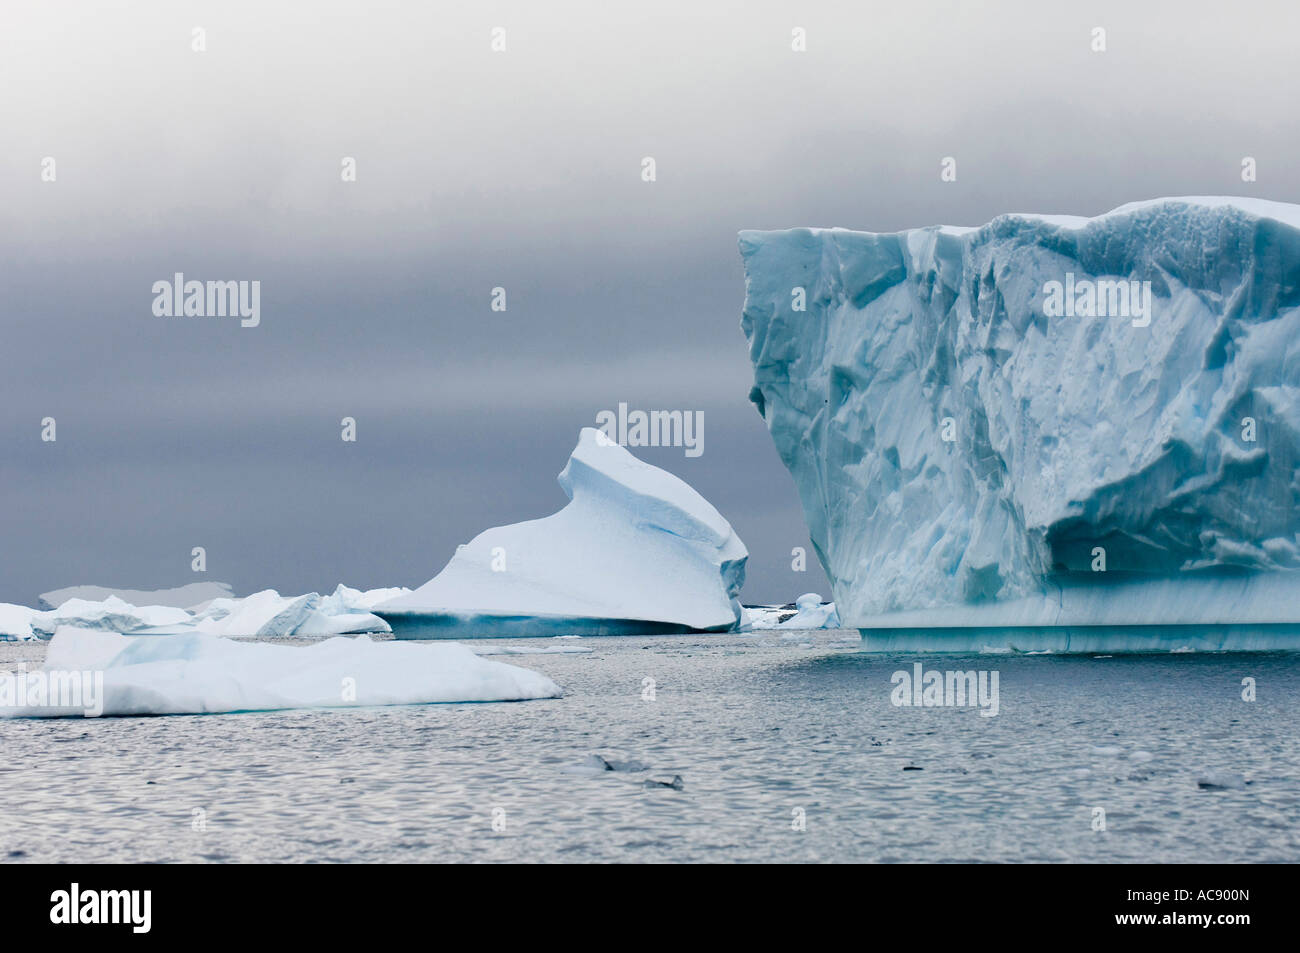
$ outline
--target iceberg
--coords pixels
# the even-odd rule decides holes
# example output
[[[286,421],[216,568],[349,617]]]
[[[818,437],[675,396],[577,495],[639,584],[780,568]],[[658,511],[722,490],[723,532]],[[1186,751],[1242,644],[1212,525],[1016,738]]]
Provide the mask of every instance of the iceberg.
[[[171,637],[128,636],[67,626],[59,628],[50,642],[43,671],[10,676],[17,682],[3,685],[8,696],[0,705],[0,717],[79,716],[92,708],[84,696],[72,702],[47,695],[42,704],[15,704],[26,695],[27,679],[48,686],[73,684],[70,674],[103,674],[92,706],[105,715],[157,715],[467,702],[510,701],[560,697],[561,691],[549,678],[535,671],[479,657],[464,646],[453,643],[418,645],[337,637],[305,646],[241,642],[195,632]],[[57,672],[61,680],[46,677]]]
[[[793,603],[781,606],[745,606],[745,627],[752,630],[779,629],[833,629],[840,625],[834,602],[823,602],[819,593],[804,593]]]
[[[213,635],[259,637],[280,637],[292,635],[311,618],[320,605],[321,597],[315,592],[295,597],[283,597],[275,590],[269,588],[240,599],[225,600],[221,599],[213,600],[197,618],[195,626],[199,632]]]
[[[160,606],[189,609],[216,598],[233,598],[233,592],[229,584],[218,582],[197,582],[170,589],[147,591],[95,586],[75,586],[44,593],[39,596],[38,607],[44,610],[56,609],[72,599],[79,599],[92,602],[100,602],[112,597],[135,606]]]
[[[558,480],[570,501],[562,510],[545,518],[489,529],[458,549],[441,573],[417,589],[376,606],[373,612],[389,622],[397,639],[539,636],[560,634],[593,635],[731,630],[742,616],[737,597],[743,582],[747,551],[726,519],[680,478],[643,462],[593,428],[585,428]]]
[[[1095,218],[1008,213],[977,229],[935,226],[885,234],[827,228],[740,233],[747,290],[742,323],[755,373],[751,396],[797,486],[811,539],[829,578],[841,621],[888,648],[1028,645],[1030,632],[1057,649],[1090,651],[1100,647],[1272,648],[1297,645],[1300,599],[1300,206],[1247,198],[1185,197],[1132,203]]]
[[[23,606],[4,603],[0,603],[0,641],[24,641],[37,637],[32,628],[33,617],[38,614],[36,610]]]
[[[321,600],[320,611],[328,615],[337,615],[355,613],[368,613],[376,606],[411,592],[410,588],[400,587],[379,588],[365,591],[354,589],[340,583],[332,594]]]
[[[192,618],[186,610],[172,607],[152,605],[137,607],[111,595],[102,600],[71,598],[55,609],[44,612],[34,612],[31,618],[32,633],[37,637],[49,639],[60,626],[69,625],[121,633],[188,623]]]

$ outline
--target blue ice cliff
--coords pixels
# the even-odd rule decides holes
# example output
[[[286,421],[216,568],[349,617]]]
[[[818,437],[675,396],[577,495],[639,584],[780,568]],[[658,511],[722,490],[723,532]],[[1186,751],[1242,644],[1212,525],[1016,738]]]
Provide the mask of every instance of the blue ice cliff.
[[[742,321],[756,378],[751,395],[795,481],[813,543],[830,579],[840,620],[888,643],[921,630],[948,629],[952,647],[1017,642],[1007,627],[1033,630],[1048,647],[1086,650],[1111,645],[1208,648],[1300,645],[1300,524],[1300,206],[1250,199],[1191,197],[1135,203],[1094,218],[1007,214],[980,228],[926,227],[890,234],[828,229],[741,232],[747,294]]]
[[[389,623],[398,639],[620,634],[727,630],[738,626],[742,613],[737,598],[743,582],[748,553],[728,522],[690,486],[672,474],[643,462],[593,428],[585,428],[558,480],[570,501],[562,510],[545,518],[489,529],[462,545],[439,575],[414,591],[378,605],[373,611]]]

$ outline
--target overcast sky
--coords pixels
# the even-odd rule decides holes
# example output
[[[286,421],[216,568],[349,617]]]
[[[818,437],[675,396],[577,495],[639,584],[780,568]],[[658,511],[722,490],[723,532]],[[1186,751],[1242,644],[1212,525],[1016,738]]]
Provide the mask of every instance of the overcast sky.
[[[730,520],[751,551],[745,602],[784,601],[827,586],[818,566],[792,573],[790,549],[809,544],[793,486],[747,396],[752,377],[738,321],[744,297],[736,230],[814,225],[886,230],[937,223],[978,224],[1006,210],[1094,214],[1131,200],[1177,194],[1245,194],[1300,202],[1300,78],[1295,52],[1300,6],[1292,2],[675,2],[361,3],[161,2],[4,4],[0,34],[0,600],[32,604],[38,592],[77,583],[153,589],[204,579],[287,592],[424,583],[477,531],[554,512],[565,500],[555,481],[582,427],[615,406],[704,411],[704,454],[688,459],[680,448],[638,452],[690,482]],[[180,271],[189,278],[261,281],[261,326],[241,329],[236,318],[156,318],[151,285]],[[207,548],[207,574],[190,572],[192,547]],[[942,157],[957,158],[957,182],[940,182]],[[341,417],[357,419],[357,443],[340,440]],[[1242,157],[1256,158],[1258,182],[1241,182]],[[507,288],[507,312],[489,309],[494,286]],[[341,182],[342,157],[356,158],[357,181]],[[641,181],[642,157],[656,159],[657,182]],[[807,52],[791,51],[792,28],[807,30]],[[41,441],[42,418],[56,418],[57,441]],[[495,26],[506,28],[506,52],[489,49]],[[54,157],[56,181],[41,181],[44,158]],[[1097,26],[1106,29],[1106,52],[1091,50]],[[205,30],[206,52],[193,50],[193,28]]]

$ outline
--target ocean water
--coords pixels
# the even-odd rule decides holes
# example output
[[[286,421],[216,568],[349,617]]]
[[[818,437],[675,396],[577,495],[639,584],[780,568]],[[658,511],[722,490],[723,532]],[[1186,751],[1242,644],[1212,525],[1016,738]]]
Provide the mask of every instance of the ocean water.
[[[562,699],[529,702],[111,719],[0,722],[5,757],[0,768],[0,857],[12,862],[579,861],[715,862],[1298,861],[1300,847],[1300,655],[1179,653],[1106,657],[992,654],[926,657],[866,653],[843,631],[495,641],[488,648],[590,648],[590,652],[497,657],[544,671],[566,690]],[[892,704],[893,674],[919,661],[929,670],[975,670],[998,674],[998,714],[988,718],[976,707],[902,707]],[[0,667],[41,662],[42,644],[0,644]],[[592,754],[617,763],[626,770],[593,770]],[[1256,700],[1242,700],[1245,678],[1254,678]]]

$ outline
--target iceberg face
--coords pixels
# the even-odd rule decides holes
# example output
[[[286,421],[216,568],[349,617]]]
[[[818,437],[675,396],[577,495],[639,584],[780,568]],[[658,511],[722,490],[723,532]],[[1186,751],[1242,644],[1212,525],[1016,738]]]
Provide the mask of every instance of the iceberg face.
[[[421,645],[370,641],[367,637],[335,638],[303,647],[241,642],[195,633],[168,637],[128,636],[63,626],[50,643],[43,673],[22,673],[0,711],[0,717],[78,716],[92,710],[105,715],[191,714],[324,707],[348,707],[456,702],[509,701],[558,697],[562,692],[548,677],[534,671],[486,659],[457,644]],[[54,671],[66,686],[69,673],[103,673],[97,698],[78,697],[72,705],[60,705],[50,693],[34,704],[17,704],[22,700],[34,701],[37,681],[47,693],[57,681],[43,676]]]
[[[435,638],[634,633],[731,629],[740,621],[740,608],[736,598],[743,583],[747,551],[726,520],[683,480],[637,459],[593,428],[585,428],[558,482],[572,502],[550,517],[487,530],[459,549],[437,577],[412,592],[378,605],[374,611],[391,624],[397,638]]]
[[[1094,217],[1005,215],[980,228],[929,227],[891,234],[805,229],[740,234],[747,293],[742,323],[756,374],[752,397],[795,480],[810,531],[844,625],[879,626],[883,615],[909,613],[908,625],[1089,625],[1103,611],[1114,623],[1221,623],[1298,621],[1300,465],[1300,207],[1256,200],[1213,198],[1156,199]],[[1196,580],[1196,611],[1183,605],[1184,583]],[[1150,600],[1145,582],[1162,586]]]

